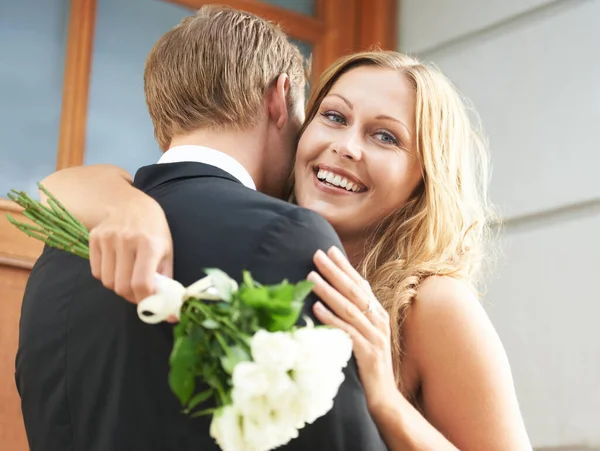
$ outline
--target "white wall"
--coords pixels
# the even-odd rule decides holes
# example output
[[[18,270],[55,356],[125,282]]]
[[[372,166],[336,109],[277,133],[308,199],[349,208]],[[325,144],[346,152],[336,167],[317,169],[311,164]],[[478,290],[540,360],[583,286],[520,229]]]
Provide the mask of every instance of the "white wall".
[[[536,447],[600,446],[600,292],[596,283],[600,274],[600,0],[401,0],[399,48],[438,65],[473,103],[480,113],[491,144],[494,168],[492,195],[502,212],[506,223],[504,252],[485,302],[509,354],[521,404],[531,438]]]

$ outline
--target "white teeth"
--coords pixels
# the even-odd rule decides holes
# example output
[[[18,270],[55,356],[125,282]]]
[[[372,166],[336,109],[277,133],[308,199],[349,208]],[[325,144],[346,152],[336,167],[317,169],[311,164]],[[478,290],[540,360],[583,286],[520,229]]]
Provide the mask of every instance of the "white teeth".
[[[339,187],[344,188],[349,191],[355,192],[359,191],[359,186],[342,176],[323,169],[319,169],[317,173],[317,178],[322,181],[325,181],[331,184]]]

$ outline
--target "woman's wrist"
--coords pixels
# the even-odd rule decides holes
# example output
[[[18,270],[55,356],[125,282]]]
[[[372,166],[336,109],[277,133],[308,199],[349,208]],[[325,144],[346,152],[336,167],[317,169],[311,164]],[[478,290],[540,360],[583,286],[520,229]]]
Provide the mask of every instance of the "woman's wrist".
[[[404,403],[408,403],[405,397],[401,394],[399,390],[395,389],[392,393],[387,393],[372,402],[369,403],[369,411],[374,420],[378,423],[388,423],[393,418],[397,420],[402,417],[404,407],[405,409]]]
[[[411,428],[410,424],[411,413],[416,413],[416,410],[398,389],[394,389],[393,393],[389,393],[379,399],[370,405],[369,410],[371,415],[387,445],[391,451],[398,449],[405,451],[419,450],[418,444],[413,439],[410,433]]]

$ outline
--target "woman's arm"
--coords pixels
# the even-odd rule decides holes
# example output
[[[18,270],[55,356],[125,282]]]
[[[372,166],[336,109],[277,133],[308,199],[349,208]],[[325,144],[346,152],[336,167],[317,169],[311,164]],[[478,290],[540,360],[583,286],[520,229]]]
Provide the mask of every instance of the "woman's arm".
[[[510,369],[502,346],[488,318],[475,297],[461,282],[443,277],[429,278],[422,285],[405,323],[403,333],[406,343],[404,363],[405,368],[416,369],[422,393],[424,411],[422,415],[396,388],[392,367],[389,316],[374,297],[368,285],[351,266],[341,253],[332,248],[328,253],[317,252],[314,263],[327,282],[318,273],[311,273],[308,278],[315,283],[313,290],[336,315],[319,303],[315,303],[315,314],[323,323],[346,330],[354,341],[354,351],[370,412],[390,451],[480,451],[532,451],[525,429],[514,390]]]
[[[90,262],[93,275],[102,281],[103,285],[130,301],[137,303],[154,292],[153,276],[156,272],[172,277],[172,244],[170,232],[163,210],[157,202],[149,196],[131,185],[132,180],[127,171],[113,165],[95,165],[69,168],[55,172],[42,181],[43,186],[58,199],[78,219],[90,230]]]
[[[106,219],[110,211],[120,208],[124,209],[130,203],[135,204],[135,200],[142,201],[147,196],[132,187],[132,177],[126,170],[112,165],[95,165],[91,166],[81,166],[63,169],[51,174],[42,181],[42,185],[61,201],[66,208],[90,230]],[[40,192],[41,199],[45,200],[44,194]]]
[[[532,451],[518,404],[509,363],[504,349],[487,315],[476,297],[462,282],[446,277],[432,277],[423,282],[405,323],[404,335],[406,340],[405,359],[418,373],[421,387],[423,412],[428,424],[423,423],[423,418],[403,399],[388,403],[381,411],[380,417],[381,423],[387,431],[383,435],[391,438],[390,449],[402,449],[401,440],[394,446],[394,435],[402,431],[415,446],[409,449],[423,450],[428,449],[444,450],[453,448],[444,447],[436,440],[444,436],[461,451],[494,450]]]

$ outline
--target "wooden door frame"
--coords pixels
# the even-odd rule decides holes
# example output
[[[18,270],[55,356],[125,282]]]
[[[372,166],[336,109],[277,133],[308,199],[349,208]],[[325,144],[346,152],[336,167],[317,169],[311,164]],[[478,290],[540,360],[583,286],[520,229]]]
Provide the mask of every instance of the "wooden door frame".
[[[70,5],[64,75],[61,115],[56,168],[60,169],[83,164],[86,133],[88,102],[93,54],[93,47],[96,19],[97,0],[71,0]]]

